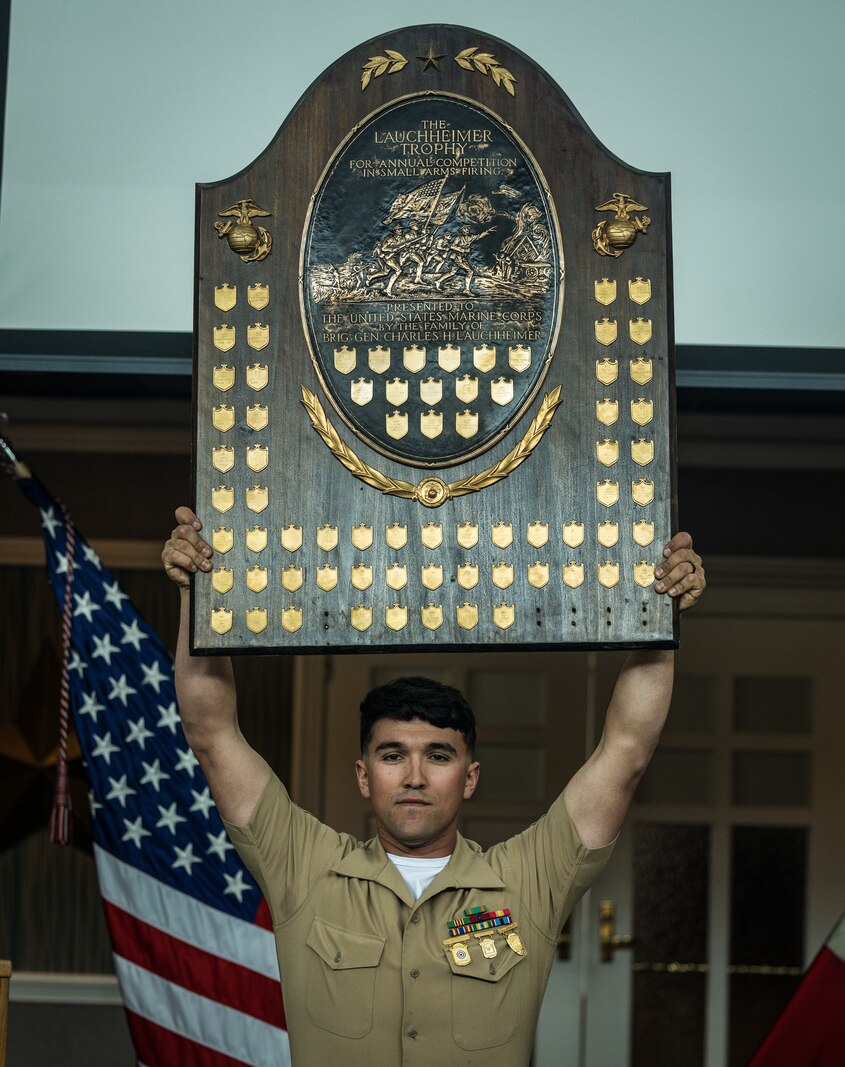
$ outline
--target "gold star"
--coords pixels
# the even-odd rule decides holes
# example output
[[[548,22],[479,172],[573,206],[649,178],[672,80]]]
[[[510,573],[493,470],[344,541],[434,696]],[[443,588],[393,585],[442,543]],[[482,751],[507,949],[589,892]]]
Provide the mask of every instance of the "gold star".
[[[422,72],[424,72],[431,67],[439,71],[440,70],[439,61],[446,56],[443,54],[433,54],[433,44],[430,43],[427,56],[418,56],[417,58],[423,63]]]

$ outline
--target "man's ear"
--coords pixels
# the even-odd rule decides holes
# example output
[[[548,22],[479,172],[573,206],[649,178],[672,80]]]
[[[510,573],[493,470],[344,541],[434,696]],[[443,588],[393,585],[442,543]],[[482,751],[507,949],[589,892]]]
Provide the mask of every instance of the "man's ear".
[[[369,800],[370,792],[366,765],[362,758],[356,761],[355,768],[358,784],[362,797]]]
[[[480,763],[474,760],[468,767],[464,786],[463,799],[467,800],[471,798],[477,787],[480,771]]]

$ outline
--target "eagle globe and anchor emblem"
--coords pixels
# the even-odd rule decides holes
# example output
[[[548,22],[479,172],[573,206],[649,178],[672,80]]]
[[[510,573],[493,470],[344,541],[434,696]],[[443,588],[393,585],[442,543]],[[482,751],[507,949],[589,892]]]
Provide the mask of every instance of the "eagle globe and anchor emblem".
[[[652,220],[646,215],[631,217],[631,212],[648,210],[646,206],[636,202],[629,194],[615,192],[610,200],[596,207],[596,211],[614,212],[614,217],[609,220],[602,220],[591,233],[595,251],[604,256],[619,257],[624,250],[632,246],[640,233],[646,234]]]
[[[218,215],[227,221],[215,221],[214,226],[219,238],[226,238],[229,247],[245,262],[257,262],[265,259],[272,249],[272,236],[262,225],[254,226],[252,220],[259,217],[269,217],[271,213],[257,206],[251,198],[243,198],[231,207],[219,212]]]

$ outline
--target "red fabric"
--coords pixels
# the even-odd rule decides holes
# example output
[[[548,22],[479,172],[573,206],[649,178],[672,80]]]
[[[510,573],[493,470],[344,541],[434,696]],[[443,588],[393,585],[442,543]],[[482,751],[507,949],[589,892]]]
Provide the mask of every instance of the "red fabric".
[[[127,1010],[126,1015],[138,1059],[137,1063],[146,1067],[250,1067],[243,1061],[237,1060],[188,1039],[171,1030],[162,1027]]]

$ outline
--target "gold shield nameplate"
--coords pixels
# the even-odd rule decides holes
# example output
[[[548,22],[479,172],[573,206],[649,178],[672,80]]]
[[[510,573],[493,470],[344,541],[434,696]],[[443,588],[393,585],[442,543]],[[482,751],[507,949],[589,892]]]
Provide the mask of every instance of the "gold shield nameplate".
[[[338,567],[326,564],[317,568],[316,583],[319,589],[326,592],[333,590],[337,586],[338,578]]]
[[[218,512],[225,513],[233,507],[235,498],[234,487],[220,486],[213,490],[211,495],[212,505]]]
[[[421,527],[421,541],[424,546],[430,549],[438,548],[442,544],[443,538],[443,529],[441,523],[430,522],[426,525]]]
[[[455,371],[459,368],[461,360],[461,349],[457,346],[450,345],[438,347],[438,364],[446,372],[451,373]]]
[[[342,374],[347,374],[355,370],[357,363],[357,357],[356,350],[344,345],[343,347],[334,349],[333,356],[334,366],[337,371]]]
[[[615,546],[618,542],[619,538],[619,526],[616,522],[606,521],[598,524],[597,531],[597,540],[603,547],[608,548]]]
[[[640,506],[645,506],[653,502],[655,491],[654,482],[644,479],[640,479],[632,483],[632,499]]]
[[[268,406],[256,404],[246,408],[246,421],[248,426],[254,430],[259,431],[265,428],[268,424]]]
[[[408,398],[408,380],[402,380],[397,377],[386,382],[385,387],[385,395],[387,403],[395,407],[406,403]]]
[[[530,346],[520,345],[510,346],[508,352],[508,363],[510,368],[519,373],[523,372],[529,368],[531,364],[531,350]]]
[[[376,373],[383,373],[389,369],[391,361],[391,356],[390,349],[382,346],[379,346],[368,350],[368,364],[370,369]]]
[[[256,363],[247,367],[246,374],[246,379],[248,387],[255,391],[259,391],[263,389],[267,386],[269,379],[269,365]]]
[[[408,432],[408,417],[407,413],[400,413],[397,409],[390,414],[386,415],[386,431],[388,435],[395,440],[399,440],[405,437]]]
[[[645,561],[641,561],[633,566],[633,574],[635,583],[643,588],[647,588],[653,584],[654,580],[654,572],[655,568],[653,564],[650,564]]]
[[[422,402],[430,406],[441,403],[443,391],[442,379],[436,379],[430,377],[420,382],[419,386],[420,398]]]
[[[474,548],[478,541],[478,533],[479,529],[477,524],[466,522],[457,526],[457,541],[460,546],[466,549]]]
[[[500,522],[491,528],[491,538],[494,545],[499,548],[507,548],[513,543],[513,528],[511,523]]]
[[[224,595],[232,589],[234,580],[233,570],[230,568],[221,568],[214,571],[212,575],[212,586],[217,593]]]
[[[367,630],[371,627],[373,617],[372,608],[362,604],[350,609],[350,621],[351,625],[356,631],[363,632]]]
[[[338,541],[338,527],[332,527],[329,523],[317,529],[316,536],[318,547],[324,551],[328,552],[333,550],[337,547]]]
[[[281,542],[283,547],[289,552],[297,551],[301,547],[303,538],[302,530],[301,526],[296,526],[292,524],[284,528],[281,533]]]
[[[246,624],[251,633],[261,633],[267,626],[268,613],[267,609],[263,609],[256,607],[246,611]]]
[[[469,439],[477,433],[479,418],[478,413],[467,409],[461,412],[456,413],[455,422],[456,431],[459,436],[465,439]]]
[[[641,316],[634,320],[629,320],[629,332],[631,340],[639,345],[643,345],[649,342],[652,337],[652,325],[651,320],[644,320]]]
[[[606,426],[613,425],[618,419],[618,401],[607,398],[596,402],[596,417],[599,422]]]
[[[548,563],[542,563],[538,560],[533,563],[528,565],[528,581],[531,586],[535,588],[542,588],[548,584],[550,571]]]
[[[407,526],[395,523],[391,526],[386,528],[385,539],[388,546],[396,550],[403,548],[407,542]]]
[[[500,406],[504,406],[512,402],[514,394],[514,384],[512,379],[507,379],[501,377],[492,381],[490,388],[492,401]]]
[[[617,294],[617,284],[615,280],[611,281],[604,277],[599,281],[594,281],[594,293],[596,301],[603,306],[608,306],[615,301]]]
[[[234,541],[234,532],[232,528],[221,527],[212,531],[212,547],[214,551],[223,554],[227,553],[232,549]]]
[[[548,524],[540,521],[535,521],[528,524],[526,536],[528,542],[532,547],[539,548],[544,546],[548,542],[549,530]]]
[[[617,503],[619,498],[619,483],[606,479],[601,483],[596,483],[596,498],[604,507],[609,507]]]
[[[514,579],[514,565],[505,562],[501,562],[492,566],[492,579],[493,585],[501,589],[509,588],[513,583]]]
[[[635,543],[642,547],[647,547],[653,542],[655,533],[654,522],[642,521],[632,524],[632,537]]]
[[[585,528],[583,523],[579,523],[575,521],[572,521],[563,525],[562,532],[562,538],[565,544],[571,548],[577,548],[583,543],[585,534]]]
[[[610,561],[606,561],[605,563],[600,565],[598,569],[598,573],[599,583],[606,588],[612,588],[619,583],[619,565]]]
[[[440,587],[443,582],[443,566],[439,564],[430,563],[421,569],[421,578],[423,586],[427,589],[434,590]]]
[[[373,567],[362,564],[351,567],[351,583],[354,588],[362,591],[370,587],[373,581]]]
[[[612,360],[606,357],[601,360],[596,360],[595,365],[595,372],[597,380],[606,386],[610,385],[618,379],[618,360]]]
[[[266,324],[256,323],[248,327],[247,332],[247,340],[249,347],[259,352],[268,346],[269,340],[269,328]]]
[[[269,488],[256,485],[246,490],[246,502],[247,508],[257,513],[265,510],[269,502]]]
[[[638,275],[634,280],[629,280],[628,285],[629,298],[635,303],[639,305],[643,305],[651,299],[652,291],[650,278],[645,280]]]
[[[221,405],[213,408],[212,415],[212,423],[215,429],[221,432],[226,432],[231,429],[234,424],[234,406]]]
[[[654,444],[653,440],[647,440],[639,437],[636,441],[632,440],[631,445],[631,456],[633,461],[640,466],[645,466],[652,462],[654,457]]]
[[[466,563],[458,566],[456,571],[457,581],[460,587],[467,590],[473,588],[478,584],[479,572],[478,564]]]
[[[631,415],[632,421],[638,425],[646,425],[653,420],[653,401],[641,397],[636,401],[631,401]]]
[[[247,466],[253,471],[258,472],[266,468],[268,461],[268,447],[256,445],[247,448],[246,458]]]
[[[611,441],[606,438],[602,441],[596,443],[596,457],[599,462],[605,466],[610,466],[616,463],[619,457],[619,446],[618,441]]]
[[[410,373],[418,373],[425,367],[426,361],[426,352],[425,348],[418,346],[412,346],[403,348],[403,365]]]
[[[295,633],[302,627],[303,615],[302,609],[291,606],[283,610],[282,615],[282,626],[285,631],[291,633]]]
[[[457,398],[464,403],[470,403],[476,400],[478,395],[478,378],[467,374],[455,380],[455,393]]]
[[[237,298],[237,288],[224,283],[223,285],[214,287],[214,303],[217,308],[224,313],[229,311],[235,306]]]
[[[351,382],[351,397],[352,401],[360,406],[370,403],[373,397],[373,380],[365,380],[363,377]]]
[[[473,347],[473,365],[480,371],[484,373],[490,372],[496,366],[496,350],[495,346],[485,345]]]
[[[256,310],[262,310],[269,304],[269,286],[265,284],[256,283],[248,286],[247,293],[247,300],[249,305]]]
[[[394,631],[398,631],[402,629],[407,625],[408,619],[408,611],[407,607],[401,606],[397,603],[392,606],[387,608],[385,614],[385,620],[387,627]]]
[[[457,607],[456,615],[458,624],[462,629],[470,630],[476,627],[478,623],[478,605],[466,602]]]
[[[213,631],[221,635],[230,631],[232,626],[233,611],[221,608],[212,611],[210,624]]]
[[[407,585],[407,569],[406,565],[394,564],[385,568],[385,580],[388,587],[397,591],[403,588]]]
[[[212,381],[215,388],[222,392],[228,391],[234,386],[235,380],[235,368],[226,364],[214,366],[212,374]]]
[[[220,446],[214,448],[212,452],[212,464],[220,473],[225,473],[232,469],[234,465],[234,448],[229,446]]]
[[[213,343],[215,348],[222,352],[228,352],[234,347],[236,337],[235,328],[227,325],[222,325],[213,328]]]
[[[493,607],[493,620],[495,625],[502,630],[507,629],[513,625],[515,618],[515,605],[503,602]]]
[[[595,336],[597,341],[604,346],[608,346],[615,342],[618,335],[618,326],[616,321],[603,318],[601,321],[595,320]]]
[[[442,433],[443,425],[443,417],[442,412],[436,412],[432,409],[427,412],[420,414],[420,432],[426,437],[430,439],[434,439]]]
[[[283,588],[290,592],[294,592],[301,588],[304,580],[303,568],[291,564],[283,569],[281,577]]]
[[[563,565],[562,571],[564,584],[571,588],[577,588],[583,584],[584,578],[584,565],[571,560],[568,564]]]
[[[364,551],[370,548],[373,542],[373,527],[360,524],[357,526],[352,527],[351,536],[352,546],[361,551]]]
[[[639,357],[630,361],[629,368],[630,377],[636,383],[643,386],[652,380],[653,372],[653,364],[650,358]]]
[[[421,609],[421,619],[423,627],[429,630],[433,631],[439,628],[443,622],[443,610],[442,605],[426,604]]]
[[[262,568],[256,565],[246,571],[246,586],[253,592],[261,592],[266,588],[268,581],[268,570],[266,567]]]

